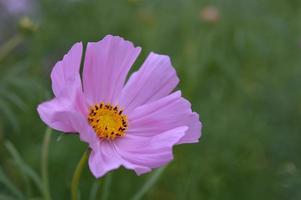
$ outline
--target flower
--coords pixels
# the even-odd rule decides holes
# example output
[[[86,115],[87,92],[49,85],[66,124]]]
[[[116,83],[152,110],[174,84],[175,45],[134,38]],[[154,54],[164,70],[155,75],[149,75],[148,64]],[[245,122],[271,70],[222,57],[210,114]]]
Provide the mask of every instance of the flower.
[[[23,14],[23,15],[30,12],[30,11],[34,10],[35,5],[36,6],[34,1],[30,0],[0,0],[0,5],[4,7],[9,13],[17,15],[19,14]]]
[[[173,159],[172,147],[177,144],[198,142],[201,135],[201,125],[198,114],[191,111],[191,104],[181,96],[181,91],[171,93],[178,84],[179,80],[168,56],[150,53],[138,71],[132,74],[125,85],[127,74],[141,51],[141,47],[135,47],[132,43],[117,36],[108,35],[100,41],[88,43],[84,63],[82,81],[79,73],[83,47],[81,42],[76,43],[61,61],[57,62],[51,73],[52,87],[55,97],[51,100],[38,105],[38,112],[42,120],[50,127],[63,132],[78,132],[81,140],[88,143],[92,151],[89,157],[89,167],[94,176],[98,178],[110,171],[121,166],[133,170],[139,175],[166,164]]]
[[[220,17],[220,15],[219,11],[217,7],[208,5],[209,6],[205,6],[201,11],[200,16],[203,21],[211,23],[215,23],[219,21]]]

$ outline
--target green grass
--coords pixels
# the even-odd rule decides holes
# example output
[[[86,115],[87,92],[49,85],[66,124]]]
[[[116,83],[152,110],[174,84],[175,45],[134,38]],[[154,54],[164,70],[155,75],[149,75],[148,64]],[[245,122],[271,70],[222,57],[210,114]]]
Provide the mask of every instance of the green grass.
[[[229,0],[225,1],[217,0],[210,1],[196,0],[137,0],[99,1],[93,0],[81,1],[41,0],[39,7],[39,11],[32,19],[40,24],[38,31],[29,37],[0,63],[0,85],[13,66],[25,71],[10,79],[17,84],[19,80],[23,81],[24,87],[17,86],[12,90],[8,90],[19,97],[16,103],[0,95],[0,102],[6,101],[2,110],[0,104],[0,165],[9,181],[15,187],[8,188],[0,181],[0,195],[14,196],[10,191],[21,191],[26,195],[32,197],[42,196],[34,181],[25,179],[4,145],[7,140],[11,141],[19,152],[24,162],[36,172],[40,172],[41,148],[46,127],[37,115],[36,105],[52,96],[49,73],[51,68],[76,41],[97,41],[107,34],[119,35],[142,47],[143,51],[133,69],[138,68],[150,51],[166,54],[170,56],[181,80],[178,87],[191,102],[194,110],[200,114],[204,126],[202,140],[197,144],[178,146],[174,148],[175,159],[165,170],[155,185],[149,189],[143,199],[150,200],[154,199],[225,200],[281,199],[296,200],[301,198],[301,157],[301,92],[300,88],[301,80],[301,25],[301,2],[296,0]],[[75,167],[86,147],[76,136],[54,132],[51,136],[48,163],[50,188],[53,199],[70,199],[70,183]],[[151,175],[136,176],[133,172],[121,169],[111,174],[108,199],[130,199]],[[99,187],[86,167],[80,185],[82,199],[89,199],[90,189],[100,188],[96,194],[99,199],[107,186],[100,180]],[[207,5],[215,5],[220,11],[220,20],[215,23],[204,22],[200,17],[200,12]],[[20,109],[25,102],[26,109]],[[15,26],[13,19],[10,26]]]

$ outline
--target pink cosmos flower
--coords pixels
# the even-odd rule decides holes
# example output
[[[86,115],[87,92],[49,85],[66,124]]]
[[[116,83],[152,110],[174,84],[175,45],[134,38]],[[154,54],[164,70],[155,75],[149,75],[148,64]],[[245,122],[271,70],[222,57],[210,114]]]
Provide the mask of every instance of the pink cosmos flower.
[[[82,82],[79,74],[83,48],[82,43],[76,43],[66,55],[54,67],[51,74],[52,86],[55,97],[51,100],[38,105],[38,112],[42,120],[52,128],[64,132],[75,132],[79,134],[81,140],[88,143],[92,151],[89,158],[89,167],[95,177],[101,177],[109,171],[123,166],[128,169],[132,169],[139,175],[166,164],[173,159],[172,147],[177,144],[198,142],[201,135],[201,125],[198,114],[192,111],[190,103],[182,97],[180,91],[171,93],[178,84],[179,80],[168,56],[150,53],[138,71],[132,74],[126,83],[125,82],[128,72],[141,51],[141,47],[135,47],[132,43],[117,36],[108,35],[100,41],[88,43],[84,62]]]

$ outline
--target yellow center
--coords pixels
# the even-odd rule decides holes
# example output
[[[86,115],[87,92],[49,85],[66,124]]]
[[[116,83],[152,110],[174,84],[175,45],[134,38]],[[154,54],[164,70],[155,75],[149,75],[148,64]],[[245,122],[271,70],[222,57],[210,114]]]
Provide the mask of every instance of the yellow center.
[[[114,140],[116,137],[120,137],[125,135],[125,132],[128,126],[128,123],[127,116],[121,113],[124,111],[117,106],[112,106],[111,104],[107,104],[101,103],[102,104],[97,104],[91,107],[90,106],[90,111],[88,117],[88,121],[91,126],[94,130],[97,135],[100,139]]]

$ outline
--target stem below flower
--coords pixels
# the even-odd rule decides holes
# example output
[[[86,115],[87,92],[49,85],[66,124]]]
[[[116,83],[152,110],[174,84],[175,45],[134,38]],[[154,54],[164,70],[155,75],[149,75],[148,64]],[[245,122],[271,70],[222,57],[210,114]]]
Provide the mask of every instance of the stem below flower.
[[[145,183],[139,191],[135,194],[131,200],[138,200],[142,199],[142,198],[145,194],[145,193],[149,191],[158,180],[166,168],[168,166],[166,165],[162,167],[153,172],[150,177]]]
[[[87,149],[82,156],[77,166],[73,175],[71,186],[71,199],[74,200],[78,200],[78,191],[79,181],[84,167],[88,159],[88,156],[90,152],[90,149]]]
[[[13,36],[7,41],[7,42],[0,47],[0,61],[1,61],[15,48],[23,41],[24,37],[22,34],[17,34]]]
[[[51,200],[50,190],[49,188],[48,171],[48,149],[51,136],[52,130],[49,128],[47,128],[45,134],[42,149],[41,169],[41,170],[43,185],[43,191],[45,200]]]
[[[109,196],[110,187],[112,182],[112,172],[108,174],[107,174],[104,181],[104,187],[103,192],[101,198],[101,200],[107,200]]]

